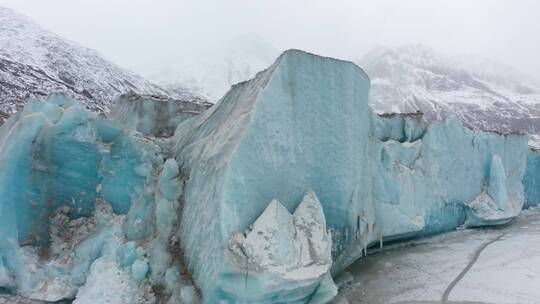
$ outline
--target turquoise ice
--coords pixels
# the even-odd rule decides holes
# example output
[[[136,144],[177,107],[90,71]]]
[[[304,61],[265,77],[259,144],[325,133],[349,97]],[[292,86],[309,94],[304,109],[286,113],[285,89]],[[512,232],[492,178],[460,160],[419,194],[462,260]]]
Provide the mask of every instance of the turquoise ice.
[[[527,159],[527,167],[523,182],[525,190],[525,207],[527,208],[537,206],[540,202],[540,150],[530,148],[528,152]]]
[[[215,106],[201,116],[192,119],[179,126],[174,137],[176,158],[187,177],[180,233],[187,263],[197,283],[202,289],[205,303],[241,303],[256,302],[265,303],[302,301],[332,295],[322,287],[313,294],[313,281],[291,283],[284,279],[269,278],[265,272],[246,272],[230,260],[228,244],[233,234],[247,230],[274,199],[291,212],[295,209],[308,189],[312,189],[320,199],[328,228],[332,236],[333,275],[339,274],[344,268],[364,254],[370,245],[380,242],[447,231],[462,226],[480,226],[506,223],[521,210],[523,203],[523,187],[521,181],[525,172],[527,137],[513,134],[503,136],[493,133],[471,132],[455,118],[428,126],[419,114],[370,116],[367,99],[369,80],[363,71],[351,63],[291,50],[283,54],[274,65],[259,74],[252,80],[237,85]],[[495,205],[476,200],[484,193],[494,201]],[[320,278],[315,283],[324,286]],[[268,287],[268,281],[278,282]]]
[[[293,50],[283,53],[274,64],[251,80],[236,85],[214,106],[198,116],[201,105],[177,105],[152,97],[123,98],[110,118],[100,117],[61,95],[53,95],[46,102],[32,101],[0,128],[0,287],[31,298],[50,301],[68,298],[80,304],[111,301],[117,303],[144,303],[158,299],[165,303],[328,303],[338,292],[333,278],[372,247],[388,241],[433,234],[455,229],[508,223],[524,206],[533,206],[540,202],[538,152],[527,149],[527,135],[471,132],[456,118],[428,124],[420,113],[376,115],[368,108],[369,77],[353,63]]]
[[[356,215],[350,210],[357,210],[370,201],[370,185],[367,148],[369,124],[368,97],[369,79],[361,69],[351,63],[292,50],[282,54],[271,67],[260,73],[252,80],[237,85],[216,105],[201,116],[181,124],[176,131],[174,152],[183,172],[189,175],[186,185],[184,203],[180,227],[180,238],[188,265],[197,284],[202,288],[205,303],[241,303],[308,302],[323,277],[302,281],[275,280],[274,288],[265,283],[270,280],[262,273],[242,273],[229,258],[228,244],[233,233],[243,231],[251,225],[274,198],[292,213],[310,188],[314,191],[322,204],[328,228],[333,231],[335,247],[334,256],[339,257],[349,241],[346,231],[354,231],[357,223]]]

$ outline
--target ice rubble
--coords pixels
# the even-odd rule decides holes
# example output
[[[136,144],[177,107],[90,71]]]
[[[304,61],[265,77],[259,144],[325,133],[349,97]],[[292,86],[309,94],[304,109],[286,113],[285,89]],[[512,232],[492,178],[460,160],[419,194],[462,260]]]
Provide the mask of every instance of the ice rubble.
[[[233,233],[229,246],[236,259],[236,266],[245,276],[245,284],[249,285],[252,281],[251,277],[262,277],[261,283],[270,289],[277,289],[273,282],[288,282],[292,283],[301,281],[310,281],[312,286],[307,286],[311,296],[310,303],[316,303],[312,298],[321,297],[323,301],[331,299],[337,292],[332,280],[327,276],[332,265],[331,246],[331,237],[327,230],[322,207],[314,192],[309,191],[304,197],[300,204],[292,215],[279,201],[274,200],[270,203],[246,233]],[[242,300],[252,302],[261,302],[260,295],[250,296],[244,295]],[[327,280],[331,289],[322,292],[318,290],[323,280]],[[286,286],[281,286],[282,291],[287,292]]]
[[[44,300],[75,299],[76,304],[100,301],[195,303],[327,303],[335,296],[337,290],[332,278],[361,256],[375,243],[451,230],[460,227],[504,224],[517,215],[525,202],[537,201],[536,153],[527,151],[527,137],[519,134],[504,135],[469,131],[455,118],[428,125],[420,113],[379,115],[371,113],[368,107],[369,77],[352,63],[291,50],[281,55],[274,64],[251,80],[234,86],[222,100],[203,114],[189,118],[160,109],[174,107],[154,98],[134,98],[121,100],[111,120],[92,114],[64,96],[52,96],[46,103],[31,102],[21,112],[11,117],[0,130],[0,286],[31,298]],[[170,128],[180,122],[173,137],[158,139],[152,136],[170,135]]]

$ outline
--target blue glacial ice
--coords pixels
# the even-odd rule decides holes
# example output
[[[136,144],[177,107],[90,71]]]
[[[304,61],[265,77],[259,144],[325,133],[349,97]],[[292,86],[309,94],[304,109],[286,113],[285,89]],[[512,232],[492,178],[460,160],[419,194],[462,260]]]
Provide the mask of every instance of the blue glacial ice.
[[[352,231],[357,224],[356,215],[350,210],[358,210],[371,200],[367,152],[369,124],[368,96],[369,80],[366,74],[354,64],[333,59],[315,56],[299,51],[287,51],[274,64],[251,80],[234,86],[219,103],[200,116],[182,124],[176,129],[174,152],[181,169],[189,176],[185,188],[184,204],[180,222],[180,238],[187,264],[197,284],[203,291],[205,303],[243,303],[308,302],[323,276],[293,281],[283,278],[273,280],[274,286],[267,286],[264,272],[245,273],[231,258],[228,245],[232,234],[247,230],[275,198],[290,212],[295,210],[308,190],[313,189],[322,205],[328,228],[332,231],[335,257],[340,256],[348,240],[345,231]],[[332,298],[332,292],[327,292],[327,298]]]
[[[162,228],[172,221],[166,217],[174,216],[175,212],[165,215],[158,214],[164,204],[178,204],[178,168],[174,160],[164,161],[161,147],[152,141],[114,121],[104,119],[62,96],[52,96],[48,102],[30,102],[20,114],[11,117],[0,129],[0,230],[0,286],[14,290],[26,297],[50,301],[76,297],[76,303],[94,303],[94,293],[100,293],[88,284],[105,284],[100,278],[103,268],[117,275],[108,279],[111,287],[117,287],[126,294],[120,293],[125,303],[135,303],[135,297],[148,298],[147,294],[137,295],[149,281],[145,280],[152,266],[152,275],[162,280],[167,267],[174,266],[173,258],[166,253],[149,256],[149,251],[138,243],[146,241],[165,245],[171,237],[162,235],[172,229]],[[103,299],[109,299],[110,292],[103,293]],[[158,231],[154,231],[155,222],[160,222]],[[167,237],[166,241],[154,241],[161,237]],[[116,280],[116,286],[109,280]]]
[[[470,131],[455,118],[428,124],[421,114],[372,114],[368,106],[369,78],[359,67],[349,62],[321,57],[292,49],[282,54],[274,64],[251,80],[235,85],[217,104],[201,114],[204,106],[131,95],[121,97],[109,118],[99,117],[62,95],[53,95],[45,102],[33,101],[6,121],[0,132],[0,288],[34,299],[52,301],[69,298],[80,304],[101,302],[124,303],[328,303],[338,292],[333,279],[346,267],[367,253],[368,247],[388,241],[443,232],[463,227],[507,224],[524,206],[532,206],[540,202],[539,153],[527,150],[527,135]]]
[[[525,207],[528,208],[536,206],[540,203],[540,150],[530,148],[527,157],[527,163],[525,176],[523,181],[525,193]]]
[[[230,260],[229,241],[234,233],[245,233],[275,198],[291,213],[299,205],[307,189],[313,189],[322,204],[327,226],[332,236],[333,275],[337,275],[348,265],[363,255],[372,243],[446,231],[462,226],[480,226],[506,223],[520,211],[523,203],[522,179],[525,171],[527,136],[476,132],[469,131],[455,118],[428,126],[419,114],[371,116],[368,107],[369,78],[359,68],[348,62],[319,57],[298,51],[289,51],[282,55],[275,64],[250,81],[236,85],[218,104],[202,115],[180,125],[175,134],[173,149],[181,169],[189,177],[186,183],[183,210],[180,223],[180,238],[187,264],[207,303],[237,303],[308,302],[312,297],[313,279],[291,284],[284,278],[273,280],[275,287],[268,286],[265,271],[246,271]],[[317,298],[331,297],[332,293],[323,288],[325,295],[316,290]]]

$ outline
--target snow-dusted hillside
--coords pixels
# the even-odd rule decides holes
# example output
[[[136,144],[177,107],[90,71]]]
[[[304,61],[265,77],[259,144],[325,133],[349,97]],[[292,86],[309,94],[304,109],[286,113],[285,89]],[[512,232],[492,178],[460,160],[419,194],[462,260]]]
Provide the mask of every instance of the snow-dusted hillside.
[[[515,131],[527,131],[533,134],[540,134],[540,86],[527,76],[505,65],[472,56],[450,57],[422,45],[410,45],[391,49],[379,47],[367,54],[359,63],[370,75],[372,83],[370,102],[376,112],[414,112],[418,110],[424,112],[429,119],[440,119],[454,113],[470,127],[477,129],[498,131],[504,133]]]
[[[219,43],[208,51],[198,54],[196,58],[183,59],[173,63],[165,69],[157,69],[145,76],[151,80],[172,91],[177,89],[193,92],[211,101],[215,102],[225,95],[232,85],[252,78],[258,72],[268,67],[279,55],[280,51],[263,39],[254,35],[241,36],[226,43]]]
[[[192,95],[186,92],[166,90],[110,62],[96,51],[78,45],[42,28],[31,20],[10,9],[0,7],[0,122],[3,117],[21,108],[24,103],[28,98],[45,96],[52,92],[62,91],[75,98],[82,100],[90,109],[98,111],[107,111],[111,100],[121,93],[133,92],[147,94],[163,95],[174,98],[189,99],[197,99]]]

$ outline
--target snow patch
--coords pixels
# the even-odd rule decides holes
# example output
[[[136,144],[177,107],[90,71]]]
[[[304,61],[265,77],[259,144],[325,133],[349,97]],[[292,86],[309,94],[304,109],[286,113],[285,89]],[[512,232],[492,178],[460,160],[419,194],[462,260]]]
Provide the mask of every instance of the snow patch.
[[[267,272],[277,274],[283,278],[293,280],[307,280],[320,278],[329,271],[332,264],[331,252],[332,244],[330,235],[326,229],[326,225],[322,207],[314,192],[309,191],[295,211],[293,216],[278,200],[273,200],[254,223],[250,231],[245,234],[235,232],[231,238],[230,249],[237,255],[239,267],[244,268],[247,259],[247,268],[243,271]]]

